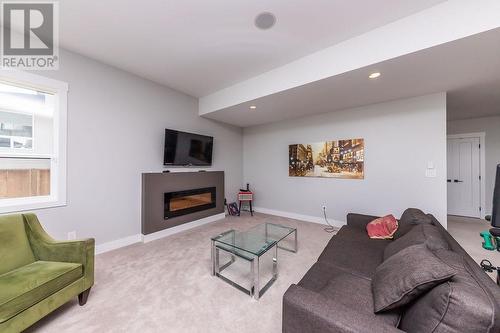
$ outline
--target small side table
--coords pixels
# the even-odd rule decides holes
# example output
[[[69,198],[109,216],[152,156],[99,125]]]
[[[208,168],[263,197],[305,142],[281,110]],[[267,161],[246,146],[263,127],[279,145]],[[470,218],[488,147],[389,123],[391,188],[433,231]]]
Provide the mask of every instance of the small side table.
[[[240,216],[241,212],[242,201],[243,202],[248,202],[250,210],[251,215],[253,218],[253,207],[252,209],[253,193],[250,191],[241,191],[238,193],[239,207],[239,211],[238,216]]]

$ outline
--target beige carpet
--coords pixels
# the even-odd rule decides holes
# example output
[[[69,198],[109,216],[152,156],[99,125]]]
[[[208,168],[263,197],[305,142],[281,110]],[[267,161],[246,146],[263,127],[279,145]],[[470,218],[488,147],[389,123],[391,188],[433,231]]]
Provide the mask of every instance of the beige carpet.
[[[100,255],[96,259],[96,281],[86,305],[82,307],[78,306],[76,299],[57,310],[30,328],[26,332],[142,332],[207,332],[281,332],[281,318],[282,296],[290,284],[298,282],[315,261],[332,235],[323,231],[324,225],[259,214],[252,218],[248,215],[240,217],[229,217],[224,220],[203,226],[146,244],[138,244]],[[295,254],[284,251],[279,251],[279,278],[258,302],[217,278],[210,276],[210,237],[229,229],[244,230],[266,221],[298,227],[299,252]],[[488,229],[488,224],[476,219],[450,217],[448,223],[450,232],[478,263],[482,258],[487,258],[500,265],[500,252],[482,250],[479,232]],[[228,275],[248,272],[248,264],[242,261],[233,272],[225,271]],[[265,275],[269,276],[271,270],[264,257]],[[240,274],[240,282],[245,282],[245,274]]]
[[[482,239],[479,235],[481,231],[488,230],[492,227],[489,222],[480,219],[464,217],[453,216],[449,215],[448,218],[448,230],[451,234],[478,264],[480,263],[482,259],[488,259],[495,265],[500,266],[500,252],[496,251],[487,251],[482,248]],[[494,279],[496,279],[496,273],[491,273],[490,276]]]
[[[252,218],[246,214],[241,217],[229,217],[224,220],[206,225],[146,244],[137,244],[100,255],[96,259],[96,280],[87,304],[81,308],[75,300],[57,310],[30,328],[26,332],[142,332],[281,332],[281,320],[282,296],[291,283],[298,282],[315,261],[332,235],[323,230],[323,225],[258,214]],[[279,250],[278,259],[279,278],[258,302],[221,280],[210,275],[210,237],[229,229],[244,230],[266,221],[298,227],[299,252],[295,254]],[[243,261],[236,269],[244,271],[247,267]]]

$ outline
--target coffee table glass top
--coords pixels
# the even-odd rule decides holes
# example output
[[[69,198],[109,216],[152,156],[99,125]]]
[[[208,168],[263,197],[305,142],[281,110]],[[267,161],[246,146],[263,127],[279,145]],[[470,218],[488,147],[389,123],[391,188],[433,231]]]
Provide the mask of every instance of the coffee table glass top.
[[[225,245],[223,248],[240,250],[256,256],[260,256],[275,245],[278,242],[285,238],[297,229],[294,228],[271,223],[263,223],[251,228],[251,229],[244,231],[240,231],[230,230],[214,237],[212,237],[212,241]]]

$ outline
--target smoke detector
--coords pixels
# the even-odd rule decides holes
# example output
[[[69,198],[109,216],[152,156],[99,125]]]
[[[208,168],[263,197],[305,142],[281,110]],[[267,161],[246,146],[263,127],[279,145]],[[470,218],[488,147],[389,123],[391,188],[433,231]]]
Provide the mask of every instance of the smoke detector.
[[[255,26],[258,28],[262,30],[267,30],[271,28],[275,25],[276,21],[276,17],[272,13],[268,12],[263,12],[256,16],[255,21]]]

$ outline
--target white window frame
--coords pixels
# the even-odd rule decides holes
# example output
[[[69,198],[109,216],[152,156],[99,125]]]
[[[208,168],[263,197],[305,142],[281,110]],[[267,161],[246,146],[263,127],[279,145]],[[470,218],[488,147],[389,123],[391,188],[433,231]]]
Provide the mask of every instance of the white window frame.
[[[5,157],[18,157],[51,158],[50,196],[39,196],[16,198],[0,199],[0,213],[7,213],[63,206],[67,205],[67,184],[66,180],[67,176],[67,105],[68,83],[48,78],[43,76],[16,70],[0,71],[0,81],[32,88],[42,92],[51,93],[56,95],[54,114],[53,153],[49,155],[36,154],[23,152],[13,153],[0,152],[0,156]]]

